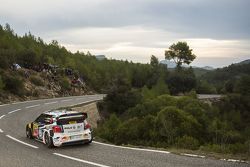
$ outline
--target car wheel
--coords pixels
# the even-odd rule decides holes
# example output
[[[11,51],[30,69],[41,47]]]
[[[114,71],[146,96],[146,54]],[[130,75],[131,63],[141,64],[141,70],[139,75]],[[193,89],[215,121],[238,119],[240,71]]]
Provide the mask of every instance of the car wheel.
[[[45,133],[45,142],[48,148],[50,148],[54,147],[53,143],[53,139],[47,134],[49,133]]]
[[[33,139],[31,130],[28,126],[28,124],[26,127],[26,136],[27,138],[32,139],[32,137]]]
[[[90,141],[87,142],[87,144],[88,144],[92,143],[93,139],[93,138],[92,134],[91,137]]]

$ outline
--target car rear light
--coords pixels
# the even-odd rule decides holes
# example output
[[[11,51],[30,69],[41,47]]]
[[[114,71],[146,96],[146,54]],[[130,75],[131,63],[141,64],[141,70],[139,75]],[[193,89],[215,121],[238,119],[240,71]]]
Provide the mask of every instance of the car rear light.
[[[89,123],[85,123],[84,128],[85,129],[90,129],[91,127]]]
[[[54,133],[61,133],[62,131],[61,126],[60,126],[56,125],[58,126],[53,126],[52,128]]]

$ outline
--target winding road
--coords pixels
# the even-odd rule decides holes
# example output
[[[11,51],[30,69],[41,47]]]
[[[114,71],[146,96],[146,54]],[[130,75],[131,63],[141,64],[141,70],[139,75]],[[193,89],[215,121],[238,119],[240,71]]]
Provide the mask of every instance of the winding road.
[[[80,145],[68,146],[50,149],[38,141],[27,139],[25,135],[25,125],[29,122],[33,121],[37,116],[43,112],[48,110],[82,103],[86,103],[102,99],[104,95],[87,95],[85,96],[78,96],[59,98],[38,100],[9,104],[0,106],[0,167],[43,167],[47,166],[60,167],[76,167],[80,166],[93,167],[121,166],[138,167],[166,167],[171,166],[178,167],[182,167],[186,166],[195,167],[205,166],[210,167],[223,167],[227,166],[231,167],[246,166],[250,165],[246,163],[232,162],[221,160],[210,159],[205,157],[195,157],[195,155],[178,155],[170,153],[166,151],[161,151],[144,149],[132,148],[117,146],[96,142],[95,141],[89,145]]]

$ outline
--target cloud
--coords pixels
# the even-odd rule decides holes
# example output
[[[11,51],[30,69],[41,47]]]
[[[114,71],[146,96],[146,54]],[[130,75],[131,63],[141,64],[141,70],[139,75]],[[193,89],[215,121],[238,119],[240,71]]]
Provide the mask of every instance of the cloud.
[[[250,30],[250,1],[246,0],[229,1],[227,0],[188,0],[184,1],[178,0],[119,0],[93,0],[89,1],[85,0],[52,0],[30,0],[16,1],[12,0],[1,2],[0,13],[3,18],[7,18],[11,20],[17,20],[23,24],[28,24],[32,30],[39,31],[44,30],[48,31],[62,29],[68,29],[74,27],[111,27],[142,26],[162,29],[168,31],[180,33],[188,37],[210,38],[221,39],[250,38],[249,28]]]
[[[20,1],[10,0],[6,1],[0,0],[0,18],[1,24],[8,22],[19,35],[29,31],[41,37],[48,41],[55,39],[72,51],[81,50],[85,51],[90,49],[93,53],[104,54],[114,58],[127,59],[142,62],[147,62],[151,54],[155,54],[164,59],[164,50],[170,46],[170,44],[179,40],[184,40],[188,42],[195,52],[200,58],[209,57],[213,58],[220,57],[226,57],[233,61],[237,57],[243,59],[249,58],[250,24],[250,0],[244,0],[231,1],[227,0],[128,0],[69,0],[24,0]]]
[[[126,60],[126,59],[138,62],[148,63],[151,55],[156,55],[160,60],[164,59],[164,51],[173,43],[180,41],[187,41],[191,48],[193,48],[193,52],[197,55],[197,59],[192,65],[212,65],[210,63],[214,61],[213,66],[226,65],[230,62],[240,61],[249,58],[250,52],[249,40],[220,40],[205,38],[181,38],[181,35],[163,31],[158,29],[146,29],[142,27],[124,27],[122,28],[92,28],[74,29],[66,31],[58,31],[54,37],[55,33],[52,33],[50,38],[55,37],[61,43],[68,48],[73,51],[79,50],[85,52],[89,51],[94,54],[105,54],[107,57]],[[64,43],[64,41],[68,41],[68,43]]]

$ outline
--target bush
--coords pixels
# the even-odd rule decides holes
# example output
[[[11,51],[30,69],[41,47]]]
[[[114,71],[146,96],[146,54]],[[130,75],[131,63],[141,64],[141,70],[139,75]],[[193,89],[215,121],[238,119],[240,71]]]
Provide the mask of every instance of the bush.
[[[71,86],[69,81],[65,76],[63,79],[62,77],[59,81],[60,87],[61,85],[62,90],[66,91],[71,89]]]
[[[9,64],[7,56],[3,55],[2,54],[0,58],[0,68],[5,69],[7,69],[9,66]],[[0,49],[0,54],[1,54],[1,50]]]
[[[31,76],[30,79],[31,82],[37,86],[44,86],[44,84],[43,80],[39,77],[35,76]]]
[[[223,145],[213,144],[207,144],[209,145],[202,146],[200,149],[203,151],[213,152],[222,153],[229,153],[230,152],[229,149],[226,148],[225,145],[221,146]]]
[[[171,144],[173,143],[174,139],[180,135],[181,133],[181,125],[185,120],[185,116],[183,112],[183,111],[171,106],[172,107],[167,107],[160,111],[157,116],[157,127],[159,130],[159,135],[163,138],[165,138],[165,142],[166,141]]]
[[[169,88],[171,94],[175,94],[188,92],[195,88],[196,86],[196,79],[194,74],[192,70],[193,69],[187,69],[189,70],[176,71],[170,74],[170,75],[167,79],[168,88]]]
[[[182,137],[177,139],[176,143],[177,147],[182,148],[188,149],[195,150],[199,148],[199,141],[196,139],[192,137],[188,136],[187,137],[186,135]]]
[[[206,81],[201,80],[201,81],[198,82],[197,88],[197,92],[200,94],[216,94],[217,92],[216,93],[216,88],[212,85],[210,84]]]
[[[98,136],[99,136],[104,139],[106,139],[106,140],[111,142],[115,142],[117,138],[117,134],[119,126],[120,126],[121,122],[118,117],[114,114],[112,114],[106,122],[98,128],[96,132]]]
[[[249,148],[245,147],[247,146],[241,143],[238,143],[234,144],[230,144],[229,147],[230,152],[234,154],[239,153],[247,153],[248,149]]]
[[[4,82],[3,81],[1,75],[0,78],[0,90],[2,90],[5,86]]]
[[[22,79],[21,79],[17,76],[5,76],[5,80],[4,80],[6,84],[5,86],[5,90],[6,90],[12,93],[20,96],[24,95],[25,91],[24,90],[24,84]]]

